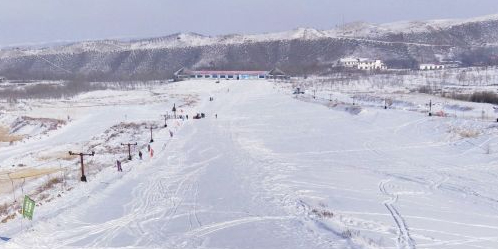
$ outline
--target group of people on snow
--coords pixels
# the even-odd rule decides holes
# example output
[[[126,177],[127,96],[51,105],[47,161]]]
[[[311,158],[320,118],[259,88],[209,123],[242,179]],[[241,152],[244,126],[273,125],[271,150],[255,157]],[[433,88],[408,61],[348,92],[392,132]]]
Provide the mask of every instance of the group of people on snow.
[[[122,164],[120,160],[116,160],[116,165],[118,172],[122,172]],[[153,157],[153,153],[154,153],[153,149],[152,149],[150,144],[147,145],[147,150],[150,154],[150,157]],[[186,115],[179,115],[178,117],[183,120],[187,119],[188,121],[189,117],[188,114],[184,114]],[[199,118],[204,118],[204,113],[200,114],[197,114],[197,116],[194,116],[194,119]],[[139,151],[138,154],[140,160],[144,159],[143,158],[143,154],[142,151]],[[173,133],[170,129],[169,132],[169,134],[171,138],[172,138],[174,134]],[[212,97],[209,98],[210,101],[214,101],[214,98]],[[215,113],[215,117],[217,120],[217,113]]]

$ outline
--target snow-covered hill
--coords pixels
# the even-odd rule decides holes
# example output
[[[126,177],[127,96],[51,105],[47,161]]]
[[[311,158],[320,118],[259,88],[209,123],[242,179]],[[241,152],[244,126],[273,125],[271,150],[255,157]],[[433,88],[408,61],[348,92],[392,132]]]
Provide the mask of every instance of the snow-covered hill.
[[[498,15],[484,17],[462,20],[409,21],[385,24],[352,23],[330,30],[320,30],[305,28],[276,33],[245,35],[236,34],[211,37],[193,33],[181,33],[162,37],[127,41],[111,40],[78,42],[66,45],[41,48],[13,48],[0,50],[0,74],[12,79],[69,79],[78,77],[96,80],[161,79],[171,76],[173,72],[182,67],[230,69],[269,69],[277,66],[292,74],[323,72],[342,57],[351,55],[384,59],[390,67],[415,67],[418,61],[435,61],[440,57],[463,61],[468,65],[497,64]]]

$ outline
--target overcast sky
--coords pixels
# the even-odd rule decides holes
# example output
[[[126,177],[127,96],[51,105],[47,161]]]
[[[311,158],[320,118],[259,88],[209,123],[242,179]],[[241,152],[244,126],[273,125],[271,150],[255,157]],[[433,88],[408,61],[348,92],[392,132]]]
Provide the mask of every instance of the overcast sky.
[[[288,30],[300,27],[309,27],[321,29],[330,29],[344,22],[362,21],[381,23],[404,20],[418,20],[452,18],[465,18],[498,13],[498,0],[0,0],[0,46],[62,41],[90,40],[108,38],[132,38],[161,36],[179,32],[194,32],[209,35],[236,33],[258,33]]]

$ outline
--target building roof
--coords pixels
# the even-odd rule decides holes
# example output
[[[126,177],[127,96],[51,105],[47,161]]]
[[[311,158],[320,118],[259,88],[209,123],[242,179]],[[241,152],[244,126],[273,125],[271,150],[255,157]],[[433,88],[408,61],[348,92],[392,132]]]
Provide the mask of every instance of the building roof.
[[[418,65],[422,66],[444,66],[442,64],[436,63],[425,63],[421,64]]]
[[[181,75],[264,75],[281,76],[285,76],[286,74],[281,70],[277,68],[273,69],[269,71],[261,70],[206,70],[191,70],[184,68],[180,69],[174,73],[176,76]]]
[[[380,61],[381,63],[381,60],[379,59],[362,58],[356,58],[349,57],[345,58],[341,58],[340,61],[341,62],[357,62],[361,63],[370,62],[375,62]]]
[[[340,61],[343,62],[356,62],[360,59],[356,58],[346,57],[348,58],[341,58]]]
[[[235,74],[265,74],[269,72],[267,71],[261,71],[263,70],[255,71],[250,71],[246,70],[242,71],[234,71],[236,70],[230,71],[220,71],[214,70],[216,71],[206,70],[198,70],[196,71],[190,71],[190,73],[195,74],[218,74],[222,75]]]
[[[173,74],[176,76],[184,74],[186,74],[190,73],[190,71],[184,68],[182,68],[178,70]]]
[[[287,74],[285,73],[281,70],[279,68],[275,68],[268,72],[269,75],[276,76],[284,76]]]

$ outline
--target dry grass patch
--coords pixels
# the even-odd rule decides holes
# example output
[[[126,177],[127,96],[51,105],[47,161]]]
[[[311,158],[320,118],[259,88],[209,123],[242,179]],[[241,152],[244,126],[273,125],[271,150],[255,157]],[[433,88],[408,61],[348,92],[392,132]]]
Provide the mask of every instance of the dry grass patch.
[[[4,216],[8,214],[10,207],[11,206],[6,203],[2,204],[4,205],[0,205],[0,216]]]
[[[38,160],[43,161],[48,161],[52,160],[57,159],[68,161],[72,160],[78,157],[77,155],[69,155],[68,151],[59,151],[57,152],[53,152],[39,153],[38,158],[37,156]]]
[[[23,136],[19,135],[15,135],[11,134],[10,133],[8,128],[3,126],[0,126],[0,142],[12,142],[19,141],[23,139]]]
[[[333,218],[334,215],[333,212],[326,210],[319,210],[314,208],[313,210],[312,208],[312,213],[320,218]]]
[[[196,105],[198,103],[199,99],[200,98],[196,95],[188,95],[182,99],[184,103],[178,106],[180,108],[188,107],[192,107]]]
[[[46,190],[50,189],[56,185],[61,183],[63,182],[62,178],[58,177],[54,177],[56,178],[52,178],[43,185],[38,188],[38,191],[42,192]]]
[[[457,134],[459,136],[463,138],[473,138],[477,137],[481,134],[480,131],[474,129],[464,128],[460,128],[454,127],[448,130],[449,133]]]
[[[39,177],[50,174],[60,171],[60,169],[56,168],[40,168],[42,169],[34,168],[26,168],[28,169],[24,169],[9,173],[11,179],[17,179],[28,178]]]
[[[60,169],[50,168],[37,169],[35,168],[25,168],[27,169],[22,169],[14,171],[0,171],[0,193],[3,194],[11,193],[13,188],[19,188],[24,182],[27,183],[35,179],[54,173],[60,171]]]
[[[1,223],[5,223],[9,221],[10,220],[14,219],[16,217],[16,213],[12,213],[12,214],[5,216],[6,217],[2,219],[1,222]]]
[[[17,215],[15,210],[20,210],[21,207],[19,203],[7,204],[9,203],[5,203],[1,205],[0,206],[0,216],[1,220],[0,221],[1,223],[5,223],[15,218],[16,216]]]

